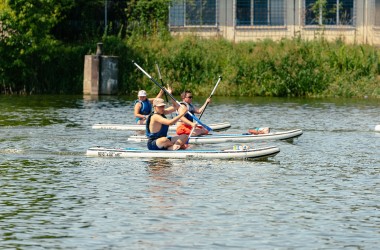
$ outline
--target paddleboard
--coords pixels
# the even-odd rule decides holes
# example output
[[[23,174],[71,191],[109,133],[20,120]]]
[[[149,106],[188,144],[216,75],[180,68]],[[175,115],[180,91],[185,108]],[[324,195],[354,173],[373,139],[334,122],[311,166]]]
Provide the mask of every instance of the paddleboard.
[[[145,131],[145,125],[131,124],[130,125],[126,124],[95,124],[91,127],[94,129],[102,129],[117,130],[121,130],[140,131]],[[227,122],[222,122],[224,123],[209,124],[208,126],[214,131],[219,131],[226,130],[231,127],[231,124]],[[169,127],[169,131],[175,131],[177,127],[175,125]]]
[[[251,142],[256,141],[279,140],[288,140],[296,138],[302,135],[303,131],[299,129],[286,131],[278,132],[273,132],[266,134],[259,134],[255,135],[247,133],[248,134],[213,134],[209,135],[199,136],[190,137],[189,144],[204,144],[213,143],[236,142]],[[142,135],[133,135],[128,138],[128,141],[137,142],[145,142],[148,140],[146,136]]]
[[[133,148],[107,148],[97,146],[99,147],[92,147],[87,150],[86,155],[93,157],[105,157],[128,158],[159,158],[182,159],[252,159],[265,158],[274,156],[280,152],[280,148],[272,146],[260,148],[229,149],[219,150],[179,150],[175,151],[163,150],[152,150]]]

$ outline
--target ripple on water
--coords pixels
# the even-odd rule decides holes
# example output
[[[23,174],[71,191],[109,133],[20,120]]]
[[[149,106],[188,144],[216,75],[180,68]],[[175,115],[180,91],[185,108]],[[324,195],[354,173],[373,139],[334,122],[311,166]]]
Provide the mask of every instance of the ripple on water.
[[[124,248],[175,249],[192,248],[203,249],[226,248],[260,249],[307,248],[353,248],[373,249],[377,247],[379,232],[378,228],[380,215],[378,205],[380,162],[378,151],[380,144],[378,133],[373,133],[373,125],[378,124],[379,104],[369,102],[364,105],[354,102],[346,104],[331,101],[274,99],[251,99],[237,101],[233,99],[214,100],[202,118],[208,123],[227,121],[234,125],[227,133],[241,133],[254,126],[268,126],[276,130],[301,128],[305,133],[292,143],[284,142],[253,143],[254,147],[271,144],[280,147],[281,152],[272,159],[256,161],[107,159],[84,157],[87,147],[98,145],[120,148],[128,145],[127,137],[133,133],[122,131],[94,131],[90,125],[97,123],[127,123],[132,115],[132,100],[116,99],[81,99],[55,101],[50,105],[32,106],[34,101],[26,105],[3,109],[0,131],[0,195],[0,227],[3,239],[0,248],[101,249]],[[2,126],[19,118],[20,125]],[[217,148],[219,145],[207,145],[203,147]]]

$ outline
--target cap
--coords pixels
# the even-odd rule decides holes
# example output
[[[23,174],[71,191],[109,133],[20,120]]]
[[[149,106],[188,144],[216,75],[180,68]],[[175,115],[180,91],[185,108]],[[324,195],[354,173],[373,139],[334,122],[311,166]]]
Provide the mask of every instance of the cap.
[[[165,106],[166,105],[163,99],[161,98],[156,98],[155,100],[154,98],[153,105],[154,106]]]
[[[141,90],[138,92],[138,96],[147,96],[147,94],[145,90]]]

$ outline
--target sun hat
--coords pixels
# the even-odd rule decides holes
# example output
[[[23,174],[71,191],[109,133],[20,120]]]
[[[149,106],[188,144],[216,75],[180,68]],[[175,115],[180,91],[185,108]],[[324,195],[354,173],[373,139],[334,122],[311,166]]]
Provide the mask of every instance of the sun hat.
[[[163,99],[161,98],[156,98],[155,100],[154,98],[153,105],[154,106],[165,106],[166,105]]]
[[[140,90],[138,93],[139,98],[141,96],[147,96],[147,94],[145,90]]]

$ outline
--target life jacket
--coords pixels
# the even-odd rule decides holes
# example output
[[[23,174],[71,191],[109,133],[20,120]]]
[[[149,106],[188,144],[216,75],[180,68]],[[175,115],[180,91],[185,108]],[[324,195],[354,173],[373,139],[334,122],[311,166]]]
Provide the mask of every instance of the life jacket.
[[[141,103],[141,107],[139,113],[143,115],[147,115],[151,113],[152,111],[152,105],[149,100],[150,99],[146,99],[145,101],[136,100],[134,104],[136,105],[137,103]]]
[[[155,113],[151,113],[148,117],[146,123],[146,135],[149,139],[150,140],[154,140],[162,137],[166,137],[168,133],[169,126],[167,125],[161,124],[161,128],[158,132],[154,133],[151,133],[149,127],[151,119],[151,118]],[[162,114],[158,114],[156,115],[160,115],[164,118],[166,118],[166,116]]]
[[[141,108],[140,106],[139,114],[146,115],[150,114],[152,111],[152,106],[149,100],[150,99],[146,99],[145,101],[136,100],[134,103],[135,106],[137,103],[141,103]],[[136,122],[137,122],[142,119],[138,117],[136,117]]]
[[[185,104],[187,107],[189,112],[193,114],[194,116],[195,112],[195,108],[192,104],[184,102],[181,102],[181,104]],[[193,117],[191,115],[186,112],[187,113],[183,116],[186,118],[190,121],[193,122]]]

